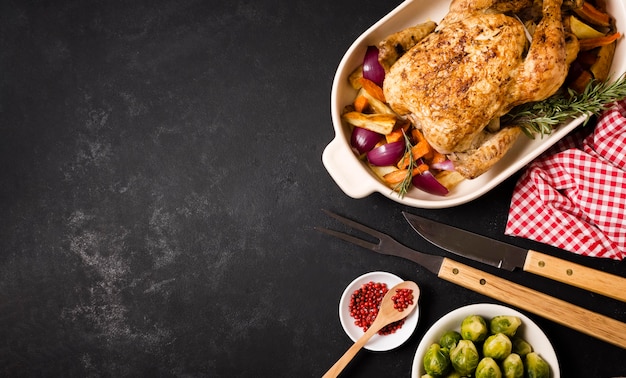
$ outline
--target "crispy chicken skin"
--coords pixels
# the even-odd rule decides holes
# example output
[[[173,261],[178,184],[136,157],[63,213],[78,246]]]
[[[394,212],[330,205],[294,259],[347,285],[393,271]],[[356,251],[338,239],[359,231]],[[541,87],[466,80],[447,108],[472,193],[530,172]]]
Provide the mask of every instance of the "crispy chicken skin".
[[[434,148],[453,157],[461,174],[468,178],[474,178],[486,171],[502,157],[514,143],[520,133],[518,127],[511,130],[503,129],[493,135],[485,136],[484,128],[492,120],[505,114],[515,106],[523,103],[542,100],[555,93],[565,80],[568,70],[565,37],[561,13],[562,0],[543,0],[542,18],[536,29],[529,48],[524,27],[518,19],[502,12],[516,12],[533,5],[533,0],[453,0],[449,12],[435,30],[408,51],[390,67],[384,82],[384,95],[391,107],[399,114],[408,116],[419,127]]]

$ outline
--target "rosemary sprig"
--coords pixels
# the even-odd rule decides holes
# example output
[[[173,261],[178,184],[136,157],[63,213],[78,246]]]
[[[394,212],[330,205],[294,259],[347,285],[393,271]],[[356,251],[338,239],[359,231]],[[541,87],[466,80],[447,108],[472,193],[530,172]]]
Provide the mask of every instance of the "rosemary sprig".
[[[564,121],[577,118],[582,115],[588,115],[582,125],[586,125],[593,115],[597,115],[611,106],[613,102],[626,98],[626,74],[622,74],[617,80],[611,83],[607,82],[591,81],[581,94],[569,89],[567,93],[560,92],[542,101],[524,104],[517,107],[502,118],[505,123],[514,123],[522,127],[523,131],[530,137],[534,139],[534,134],[546,135],[551,133],[557,125]]]
[[[403,129],[402,133],[404,138],[405,144],[405,152],[403,156],[409,156],[408,161],[409,159],[407,170],[408,170],[407,174],[402,181],[393,187],[393,191],[397,192],[399,197],[402,198],[406,195],[412,184],[413,170],[415,166],[415,161],[411,158],[413,145],[410,140],[406,134]]]

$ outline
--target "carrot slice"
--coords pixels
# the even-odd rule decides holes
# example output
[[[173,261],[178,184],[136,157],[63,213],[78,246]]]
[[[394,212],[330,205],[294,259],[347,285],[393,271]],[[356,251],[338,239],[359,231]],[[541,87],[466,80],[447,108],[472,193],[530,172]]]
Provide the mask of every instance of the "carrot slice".
[[[360,95],[356,97],[354,101],[354,105],[355,111],[362,113],[364,113],[366,109],[367,109],[369,105],[369,100],[364,96]]]
[[[412,151],[414,160],[418,159],[418,158],[422,157],[426,159],[431,159],[433,150],[429,143],[425,140],[423,140],[419,142],[412,148]]]
[[[419,172],[421,174],[429,170],[429,166],[427,164],[423,163],[424,164],[420,164],[414,169],[417,169]]]
[[[396,125],[395,129],[390,133],[385,135],[387,143],[390,143],[402,140],[404,139],[404,135],[412,124],[408,121],[404,122],[405,123],[400,124],[400,120]]]
[[[403,140],[404,136],[403,135],[403,129],[401,128],[395,128],[392,132],[386,135],[385,136],[387,143],[390,143],[399,141]]]
[[[595,38],[588,38],[579,40],[580,51],[584,51],[589,50],[598,47],[610,44],[617,40],[622,35],[618,32],[612,34],[601,37]]]
[[[432,155],[433,150],[426,140],[423,140],[414,145],[411,149],[411,156],[407,153],[397,164],[398,168],[403,169],[409,166],[410,159],[413,161],[423,157],[427,159]]]
[[[439,152],[433,149],[433,155],[431,159],[430,160],[431,164],[434,163],[440,163],[446,160],[448,160],[447,159],[446,155]]]
[[[406,178],[409,173],[409,169],[399,169],[386,174],[383,177],[386,183],[391,184],[397,184],[402,182]],[[412,174],[413,176],[418,175],[428,170],[428,166],[425,164],[421,164],[413,169]]]
[[[396,165],[399,169],[405,169],[408,167],[410,160],[409,153],[405,153],[404,155]]]
[[[361,84],[362,86],[371,96],[384,103],[386,103],[385,97],[382,88],[372,81],[364,78],[361,78]]]
[[[408,173],[408,169],[400,169],[393,171],[384,175],[383,178],[387,184],[397,184],[403,181],[406,177]]]
[[[416,142],[426,141],[424,140],[426,140],[422,133],[417,128],[416,130],[415,128],[411,130],[411,135]]]
[[[610,22],[610,16],[606,13],[601,11],[595,7],[587,1],[584,1],[582,7],[574,10],[579,16],[587,21],[592,23],[596,25],[605,26],[609,26]]]

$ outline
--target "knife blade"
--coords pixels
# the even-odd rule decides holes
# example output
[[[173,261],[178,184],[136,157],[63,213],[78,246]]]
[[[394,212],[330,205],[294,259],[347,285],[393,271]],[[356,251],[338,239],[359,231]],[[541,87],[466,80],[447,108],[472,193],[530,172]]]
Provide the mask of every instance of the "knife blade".
[[[403,216],[415,231],[426,240],[442,249],[466,258],[511,271],[517,268],[535,274],[615,299],[626,302],[626,278],[604,272],[536,251],[522,248],[454,227],[411,214],[403,212]]]

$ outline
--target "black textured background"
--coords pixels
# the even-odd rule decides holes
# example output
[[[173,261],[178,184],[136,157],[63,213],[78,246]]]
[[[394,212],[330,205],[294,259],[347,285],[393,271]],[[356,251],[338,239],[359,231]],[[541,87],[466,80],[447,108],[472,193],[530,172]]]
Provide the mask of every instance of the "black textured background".
[[[324,147],[333,137],[329,106],[331,81],[342,55],[357,36],[401,1],[214,1],[187,0],[123,1],[31,1],[3,0],[0,9],[0,375],[40,377],[296,377],[321,376],[351,344],[338,322],[337,303],[346,284],[367,271],[385,270],[417,282],[422,287],[420,326],[404,346],[386,354],[362,351],[344,373],[346,377],[408,377],[417,344],[429,326],[448,311],[465,304],[493,301],[438,279],[412,263],[377,255],[315,233],[313,225],[335,226],[318,209],[329,208],[391,234],[408,245],[432,253],[441,252],[419,242],[399,215],[403,209],[624,276],[624,263],[588,259],[527,241],[502,236],[515,176],[479,200],[456,208],[441,210],[409,209],[377,195],[355,201],[342,193],[327,174],[320,159]],[[626,351],[531,315],[554,342],[565,377],[607,377],[626,374]],[[626,305],[526,274],[497,272],[503,276],[626,322]]]

